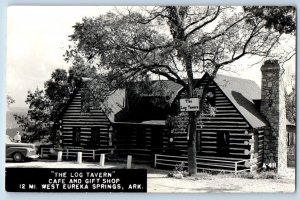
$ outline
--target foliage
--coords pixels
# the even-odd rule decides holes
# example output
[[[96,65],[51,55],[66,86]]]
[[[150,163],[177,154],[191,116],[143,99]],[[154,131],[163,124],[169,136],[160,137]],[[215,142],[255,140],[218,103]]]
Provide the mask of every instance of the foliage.
[[[15,103],[15,101],[11,96],[7,95],[6,98],[6,102],[8,107],[9,106],[14,103]]]
[[[85,65],[83,60],[79,58],[76,58],[76,62],[74,62],[72,67],[68,71],[61,69],[57,69],[51,74],[51,78],[44,83],[44,89],[37,89],[33,92],[29,91],[25,102],[29,105],[29,109],[26,116],[22,115],[14,115],[15,118],[20,127],[26,132],[23,138],[27,138],[28,141],[31,142],[42,139],[46,136],[52,136],[48,139],[55,140],[57,131],[59,127],[57,124],[58,119],[62,110],[67,104],[68,99],[72,93],[81,83],[82,77],[86,76],[95,75],[96,69]]]
[[[273,29],[281,33],[291,34],[295,34],[296,30],[296,8],[291,6],[245,6],[244,9],[247,12],[252,14],[257,17],[262,19],[266,21],[265,26],[268,29]],[[252,20],[248,20],[249,24],[254,22]]]
[[[256,179],[278,179],[282,178],[279,174],[274,171],[263,171],[259,173],[258,173],[256,177]]]
[[[198,172],[197,174],[189,178],[195,181],[200,180],[211,180],[215,177],[213,177],[214,175],[210,173],[204,172]]]
[[[183,179],[181,178],[188,176],[189,174],[186,170],[185,171],[186,167],[184,162],[179,163],[181,164],[176,164],[174,170],[168,173],[168,177],[173,177],[179,179]]]
[[[289,94],[286,90],[285,92],[286,110],[287,119],[292,123],[295,124],[296,122],[296,97],[295,80],[295,75],[294,75],[290,77],[291,82],[287,85],[287,87],[291,87],[291,91],[292,90]]]
[[[256,174],[257,173],[251,172],[241,172],[237,174],[237,177],[242,178],[250,179],[254,179],[254,178]]]
[[[31,142],[36,139],[39,139],[40,137],[41,136],[49,134],[49,117],[50,113],[49,106],[49,102],[45,96],[43,90],[36,89],[34,92],[28,91],[28,93],[27,98],[25,102],[30,105],[29,106],[29,110],[27,116],[14,114],[14,116],[16,120],[19,125],[25,132],[22,138],[22,139],[27,140]]]
[[[263,171],[258,173],[256,172],[242,172],[237,174],[236,177],[240,178],[255,179],[279,179],[282,177],[279,175],[273,170],[271,171]]]

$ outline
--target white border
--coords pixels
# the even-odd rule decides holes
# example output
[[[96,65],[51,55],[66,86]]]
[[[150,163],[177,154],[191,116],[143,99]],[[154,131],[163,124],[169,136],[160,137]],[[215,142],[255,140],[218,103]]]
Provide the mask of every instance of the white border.
[[[0,108],[1,112],[0,117],[0,164],[1,168],[0,173],[0,199],[23,200],[27,199],[34,200],[59,199],[69,200],[84,199],[126,199],[130,200],[151,199],[161,199],[165,200],[184,199],[184,200],[193,199],[211,200],[216,199],[248,200],[249,199],[273,199],[271,200],[286,199],[292,200],[295,199],[300,199],[299,190],[299,185],[297,182],[299,179],[298,173],[296,173],[296,187],[296,193],[216,193],[196,193],[192,194],[182,193],[165,193],[161,194],[151,193],[144,194],[136,193],[135,194],[123,193],[112,194],[106,193],[9,193],[5,191],[5,161],[4,157],[5,153],[4,143],[5,129],[5,111],[6,107],[5,92],[6,81],[5,77],[6,71],[6,25],[7,7],[11,5],[172,5],[176,4],[179,5],[257,5],[292,5],[297,7],[300,3],[295,0],[224,0],[197,0],[187,0],[183,2],[182,0],[0,0],[0,98]],[[299,159],[299,148],[297,148],[297,156]],[[297,144],[299,144],[299,134],[297,140]],[[299,19],[297,22],[297,27],[299,27]],[[297,95],[298,93],[298,80],[297,82]],[[298,171],[299,167],[298,165],[296,171]],[[299,55],[297,53],[297,61]],[[297,39],[298,37],[298,30],[297,32]]]

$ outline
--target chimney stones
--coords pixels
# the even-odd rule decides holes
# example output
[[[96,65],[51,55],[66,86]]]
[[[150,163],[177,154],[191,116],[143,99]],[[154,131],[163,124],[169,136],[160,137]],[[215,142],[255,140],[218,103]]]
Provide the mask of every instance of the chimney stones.
[[[287,163],[287,143],[286,120],[286,113],[285,102],[284,89],[283,74],[281,69],[277,61],[271,60],[267,60],[261,68],[262,74],[262,80],[261,103],[260,110],[262,115],[268,120],[270,125],[269,129],[265,131],[264,142],[264,164],[272,168],[277,168],[278,174],[284,175],[286,173]]]

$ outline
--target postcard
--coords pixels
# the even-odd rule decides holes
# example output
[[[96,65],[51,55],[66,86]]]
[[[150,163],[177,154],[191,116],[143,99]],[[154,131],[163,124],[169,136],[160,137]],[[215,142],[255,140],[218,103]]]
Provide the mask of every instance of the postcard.
[[[227,192],[234,193],[277,192],[295,192],[296,100],[296,7],[290,6],[170,6],[12,6],[8,8],[7,29],[6,104],[6,167],[5,187],[7,192],[115,192],[204,193]]]

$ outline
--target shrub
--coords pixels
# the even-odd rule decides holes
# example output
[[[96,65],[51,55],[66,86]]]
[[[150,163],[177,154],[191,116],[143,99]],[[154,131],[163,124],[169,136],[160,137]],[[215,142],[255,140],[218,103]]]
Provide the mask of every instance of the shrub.
[[[179,163],[181,164],[176,164],[174,170],[168,173],[168,177],[172,177],[180,179],[189,175],[187,171],[185,170],[185,166],[184,162]]]
[[[239,173],[238,172],[237,177],[250,179],[254,179],[255,177],[255,173],[253,172],[240,172],[242,173]]]
[[[181,164],[177,164],[176,163],[175,168],[174,170],[178,172],[183,172],[185,167],[185,166],[184,162],[179,163]]]
[[[279,175],[274,171],[263,171],[261,172],[258,174],[257,173],[257,178],[260,179],[279,179],[282,177]]]
[[[259,173],[253,172],[242,172],[237,174],[236,177],[251,179],[280,179],[281,177],[274,171],[263,171]]]
[[[195,175],[191,177],[191,179],[196,181],[197,180],[211,180],[213,179],[213,175],[210,173],[205,172],[202,172],[198,173]]]

